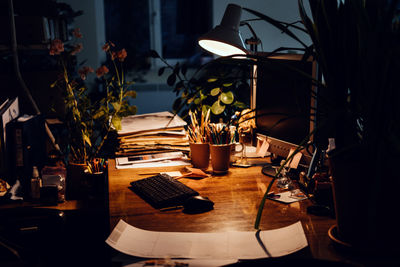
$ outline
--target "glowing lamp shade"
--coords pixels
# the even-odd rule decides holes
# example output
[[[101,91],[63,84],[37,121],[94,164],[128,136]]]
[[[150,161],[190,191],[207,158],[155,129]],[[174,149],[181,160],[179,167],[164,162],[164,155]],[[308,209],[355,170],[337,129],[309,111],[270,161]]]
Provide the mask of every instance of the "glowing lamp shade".
[[[226,9],[221,23],[212,30],[201,37],[198,42],[201,47],[210,52],[222,56],[227,56],[235,54],[247,54],[248,52],[242,39],[239,31],[240,19],[242,10],[240,6],[233,4],[229,4]]]

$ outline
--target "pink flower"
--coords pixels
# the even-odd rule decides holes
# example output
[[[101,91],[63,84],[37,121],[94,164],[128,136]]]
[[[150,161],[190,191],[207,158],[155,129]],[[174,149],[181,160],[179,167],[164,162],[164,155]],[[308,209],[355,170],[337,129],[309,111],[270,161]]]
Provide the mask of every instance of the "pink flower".
[[[59,39],[56,39],[51,42],[49,52],[50,55],[58,55],[62,52],[64,51],[64,46],[63,42]]]
[[[105,66],[103,65],[97,69],[96,72],[97,77],[99,78],[105,75],[105,74],[109,72],[109,69]]]
[[[85,66],[83,68],[78,70],[78,72],[82,80],[85,80],[87,75],[90,73],[94,72],[93,68]]]

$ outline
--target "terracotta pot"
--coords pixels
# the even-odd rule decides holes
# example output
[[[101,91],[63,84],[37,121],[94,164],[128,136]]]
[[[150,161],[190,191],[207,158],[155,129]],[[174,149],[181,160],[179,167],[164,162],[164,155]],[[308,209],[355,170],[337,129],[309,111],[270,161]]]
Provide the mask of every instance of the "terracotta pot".
[[[218,145],[214,144],[210,144],[211,165],[212,165],[214,175],[215,174],[223,174],[227,173],[229,169],[231,156],[232,148],[233,144],[222,144]]]
[[[393,184],[397,184],[398,177],[387,177],[387,181],[377,179],[377,174],[383,166],[375,166],[372,164],[368,164],[367,158],[363,152],[359,150],[328,158],[332,174],[333,196],[335,207],[337,226],[337,238],[353,249],[364,251],[400,251],[398,228],[398,220],[395,218],[398,211],[398,192],[399,188],[392,188],[390,185],[390,179],[397,179]]]
[[[209,144],[207,143],[190,143],[190,154],[191,160],[193,167],[198,168],[203,170],[207,170],[209,166],[210,156],[210,151]]]

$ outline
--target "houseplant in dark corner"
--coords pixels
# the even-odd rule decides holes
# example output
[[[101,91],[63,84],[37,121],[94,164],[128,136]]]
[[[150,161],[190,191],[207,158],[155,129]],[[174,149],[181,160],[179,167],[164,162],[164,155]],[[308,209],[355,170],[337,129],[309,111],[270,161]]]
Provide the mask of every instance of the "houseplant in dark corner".
[[[62,88],[65,93],[65,124],[68,131],[68,139],[65,151],[66,161],[68,165],[67,180],[67,195],[71,198],[78,198],[82,195],[80,186],[86,184],[84,172],[91,174],[105,171],[106,163],[105,159],[113,155],[117,144],[116,131],[121,128],[121,117],[136,113],[136,107],[129,104],[129,99],[136,97],[136,92],[130,89],[133,82],[126,81],[123,69],[123,62],[127,55],[125,48],[116,52],[114,43],[108,42],[102,47],[104,52],[108,54],[108,62],[96,69],[96,75],[102,82],[103,86],[90,90],[85,84],[86,76],[95,71],[90,66],[82,66],[77,70],[74,56],[84,48],[78,40],[83,37],[78,28],[73,33],[74,38],[70,43],[64,43],[57,39],[52,41],[50,48],[50,55],[58,56],[61,72],[59,78],[50,87],[58,86]]]
[[[299,0],[299,12],[312,44],[309,48],[302,47],[309,53],[314,55],[322,72],[323,80],[318,87],[318,114],[320,122],[316,132],[324,142],[320,145],[326,148],[328,138],[332,138],[329,148],[329,159],[333,183],[337,228],[331,228],[330,232],[336,240],[356,250],[400,252],[397,222],[394,218],[394,214],[397,210],[397,199],[400,182],[396,165],[400,158],[400,111],[398,107],[400,96],[398,75],[400,68],[400,33],[398,1],[344,0],[345,1],[309,0],[311,15],[306,13],[303,1]],[[290,32],[290,24],[282,23],[256,11],[244,8],[245,10],[274,25],[286,33]],[[260,218],[256,222],[257,229]],[[263,209],[261,204],[259,212]]]

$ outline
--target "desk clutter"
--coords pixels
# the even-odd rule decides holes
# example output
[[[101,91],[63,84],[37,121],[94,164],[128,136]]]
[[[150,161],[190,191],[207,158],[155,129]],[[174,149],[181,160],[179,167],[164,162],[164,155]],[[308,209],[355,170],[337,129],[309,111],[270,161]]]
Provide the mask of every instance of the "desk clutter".
[[[184,127],[188,124],[178,116],[166,111],[164,112],[160,112],[128,116],[121,119],[121,130],[117,132],[120,143],[120,147],[116,154],[117,157],[162,153],[163,152],[172,152],[176,151],[187,152],[189,151],[189,141]]]

